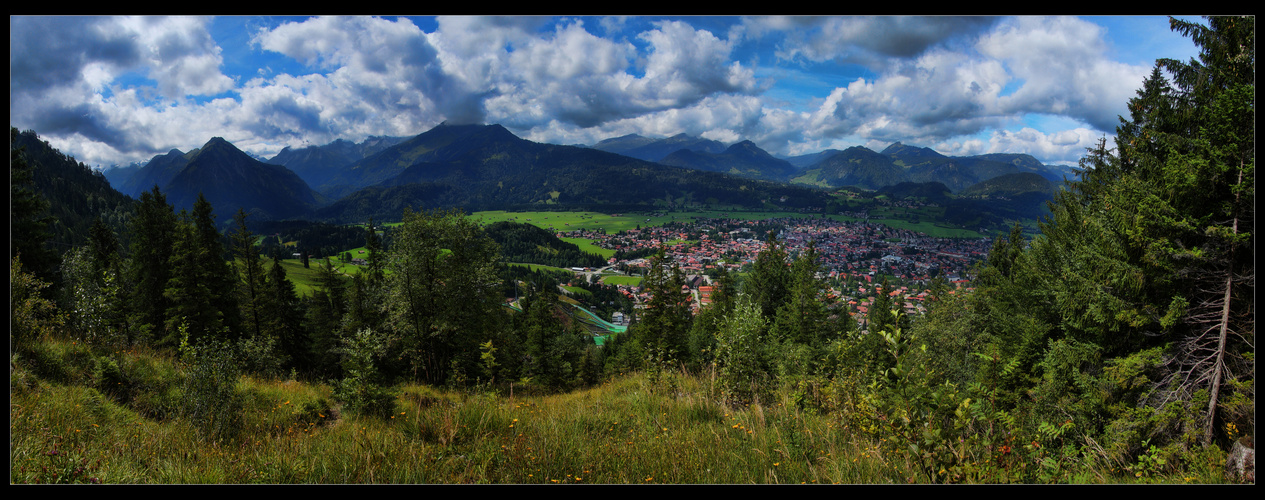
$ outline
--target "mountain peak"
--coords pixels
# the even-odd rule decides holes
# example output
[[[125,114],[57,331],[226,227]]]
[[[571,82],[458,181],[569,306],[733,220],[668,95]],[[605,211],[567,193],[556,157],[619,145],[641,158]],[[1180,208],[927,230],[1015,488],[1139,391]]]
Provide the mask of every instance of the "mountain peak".
[[[727,153],[743,151],[755,153],[757,152],[762,153],[766,153],[750,140],[744,140],[730,146],[725,152]]]

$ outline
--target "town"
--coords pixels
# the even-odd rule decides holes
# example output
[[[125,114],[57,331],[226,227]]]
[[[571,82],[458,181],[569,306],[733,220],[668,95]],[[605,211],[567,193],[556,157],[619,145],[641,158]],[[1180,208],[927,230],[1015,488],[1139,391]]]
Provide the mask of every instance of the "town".
[[[828,218],[786,218],[751,220],[725,218],[703,218],[688,222],[670,222],[664,225],[626,230],[613,234],[591,230],[557,232],[558,237],[589,239],[597,246],[617,252],[603,269],[573,268],[577,280],[588,282],[612,275],[645,276],[649,265],[649,255],[663,246],[667,258],[686,275],[686,285],[694,297],[694,308],[708,305],[713,277],[720,267],[732,274],[743,275],[767,244],[770,234],[783,244],[789,256],[796,257],[811,241],[817,249],[824,280],[829,286],[827,298],[835,304],[846,305],[857,321],[863,325],[875,293],[884,293],[904,304],[906,314],[921,314],[934,280],[953,288],[969,288],[969,274],[972,266],[985,257],[992,243],[988,238],[938,238],[912,231],[864,221],[846,222]],[[639,285],[621,282],[616,286],[635,304],[642,304],[649,298]],[[610,318],[616,324],[627,324],[627,316],[621,314]],[[889,283],[888,290],[880,290],[883,279]],[[618,256],[632,256],[622,260]]]

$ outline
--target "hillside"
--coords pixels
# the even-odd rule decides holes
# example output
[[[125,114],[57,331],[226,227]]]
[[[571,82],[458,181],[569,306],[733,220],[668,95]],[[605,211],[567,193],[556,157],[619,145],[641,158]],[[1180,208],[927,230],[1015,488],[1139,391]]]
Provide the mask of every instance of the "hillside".
[[[330,385],[244,375],[233,378],[240,414],[236,438],[218,445],[178,413],[189,396],[181,380],[197,376],[193,368],[150,350],[131,350],[111,356],[79,344],[51,342],[40,348],[46,362],[61,374],[22,359],[14,366],[11,414],[11,483],[182,484],[597,484],[903,483],[919,474],[905,464],[893,467],[866,453],[866,443],[835,424],[832,418],[799,411],[789,400],[759,406],[728,408],[717,403],[704,380],[670,374],[676,389],[669,393],[643,375],[618,376],[596,387],[555,395],[451,392],[415,384],[394,386],[390,418],[354,414],[330,397]],[[96,361],[116,368],[102,375],[91,367]],[[240,447],[250,448],[250,453],[231,452]]]
[[[1026,172],[1020,173],[1008,174],[992,178],[963,189],[959,194],[963,196],[1014,196],[1026,193],[1042,193],[1052,196],[1056,190],[1056,185],[1039,174]]]
[[[11,126],[11,152],[21,151],[31,172],[31,189],[48,203],[47,212],[54,220],[44,228],[49,231],[51,239],[46,246],[59,254],[74,246],[83,244],[87,239],[94,220],[100,218],[105,225],[123,236],[123,245],[127,244],[125,226],[133,211],[135,200],[113,188],[102,173],[89,167],[62,153],[43,140],[33,131],[20,131]]]
[[[582,267],[600,267],[606,265],[606,260],[599,255],[582,252],[577,245],[560,240],[551,231],[529,224],[506,221],[491,223],[483,228],[485,233],[500,245],[502,254],[507,262],[545,265],[559,268]]]

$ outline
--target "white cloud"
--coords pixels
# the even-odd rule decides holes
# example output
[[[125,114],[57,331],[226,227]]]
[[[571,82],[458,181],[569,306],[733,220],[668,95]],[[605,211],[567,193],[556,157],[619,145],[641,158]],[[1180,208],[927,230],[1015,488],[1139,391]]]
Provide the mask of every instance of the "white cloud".
[[[1021,153],[1031,155],[1046,163],[1066,163],[1075,164],[1085,153],[1087,149],[1096,146],[1098,140],[1104,137],[1104,133],[1081,127],[1047,133],[1028,127],[1024,127],[1016,131],[998,130],[992,132],[987,138],[972,138],[948,140],[930,146],[943,154],[961,156],[994,153]]]
[[[281,145],[322,144],[337,138],[417,134],[442,121],[500,123],[533,140],[588,143],[627,132],[662,137],[684,132],[729,142],[749,138],[774,153],[799,154],[852,144],[904,143],[982,152],[1008,148],[1029,152],[1045,161],[1072,161],[1110,129],[1150,68],[1114,62],[1103,28],[1076,18],[766,17],[697,21],[611,17],[585,20],[538,17],[440,17],[432,34],[408,20],[367,17],[318,17],[249,33],[255,57],[263,52],[271,69],[240,68],[242,81],[225,74],[225,55],[251,52],[212,40],[211,20],[199,17],[15,17],[11,17],[10,120],[15,126],[34,129],[56,145],[79,145],[104,163],[140,160],[174,147],[195,148],[212,136],[224,136],[258,152]],[[1066,122],[1006,132],[1031,113],[1055,116]],[[811,83],[787,75],[815,75]],[[837,72],[816,78],[824,67]]]
[[[1126,103],[1140,86],[1151,67],[1135,66],[1108,60],[1103,28],[1083,20],[1071,18],[1020,17],[1008,20],[992,33],[981,38],[977,46],[980,53],[1003,62],[1016,79],[1023,81],[1022,86],[1012,94],[999,99],[1000,108],[1006,113],[1048,113],[1064,115],[1082,120],[1102,130],[1114,130],[1119,115],[1127,114]]]

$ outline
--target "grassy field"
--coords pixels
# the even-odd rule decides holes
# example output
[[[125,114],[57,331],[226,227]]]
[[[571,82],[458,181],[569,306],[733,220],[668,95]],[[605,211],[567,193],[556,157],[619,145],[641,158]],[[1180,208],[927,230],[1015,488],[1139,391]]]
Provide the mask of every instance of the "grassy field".
[[[790,212],[772,212],[702,211],[659,213],[663,215],[656,215],[645,213],[629,213],[616,215],[593,212],[520,212],[486,211],[472,213],[470,217],[478,219],[485,223],[490,223],[508,220],[523,223],[528,223],[540,227],[557,231],[583,230],[603,230],[612,234],[620,231],[661,225],[671,222],[692,222],[699,218],[732,218],[746,220],[760,220],[777,217],[809,217],[813,215]]]
[[[560,272],[564,272],[569,274],[573,274],[573,270],[555,267],[537,264],[515,263],[509,263],[509,265],[518,266],[523,266],[528,268],[533,271],[541,270],[546,271]]]
[[[474,213],[470,216],[488,223],[509,220],[536,225],[540,227],[557,231],[567,231],[580,229],[593,230],[603,229],[610,233],[642,227],[658,226],[671,222],[693,222],[700,218],[729,218],[743,220],[764,220],[774,218],[815,218],[821,216],[794,212],[741,211],[714,211],[674,212],[659,216],[644,214],[622,214],[618,216],[593,212],[517,212],[490,211]],[[919,211],[889,212],[877,212],[868,220],[872,222],[923,233],[933,237],[956,238],[978,238],[988,236],[971,229],[945,227],[934,222],[935,214],[925,210]],[[565,240],[580,244],[585,251],[597,253],[599,247],[582,245],[588,240],[575,238]],[[859,219],[836,215],[826,216],[837,221],[853,222]],[[885,213],[904,217],[881,217]],[[911,222],[910,217],[917,217],[919,222]],[[600,253],[608,258],[614,253]]]
[[[614,256],[616,251],[612,249],[608,249],[597,246],[592,239],[564,237],[559,239],[566,242],[576,244],[582,252],[591,253],[600,255],[604,258],[608,259]]]
[[[309,259],[309,267],[305,268],[300,259],[284,259],[280,261],[286,272],[287,278],[295,285],[296,293],[302,296],[311,296],[319,285],[319,276],[320,270],[324,265],[324,259],[314,259]],[[351,276],[360,272],[361,267],[350,263],[345,263],[337,256],[331,256],[330,260],[339,273],[345,276]],[[265,270],[271,270],[272,260],[266,257],[263,261]],[[353,255],[357,252],[352,250]]]
[[[616,375],[598,386],[558,395],[532,395],[521,389],[499,393],[474,390],[457,392],[410,384],[393,386],[394,408],[386,418],[344,413],[328,385],[241,375],[232,391],[237,397],[235,434],[215,439],[181,415],[188,398],[182,392],[185,368],[166,352],[142,349],[116,350],[65,340],[45,340],[11,362],[10,437],[11,483],[212,484],[901,484],[925,481],[916,464],[853,427],[846,414],[801,410],[790,397],[777,396],[757,404],[731,406],[723,404],[709,374],[691,375],[668,371],[655,380],[640,374]],[[1223,481],[1219,467],[1194,464],[1171,474],[1136,478],[1128,472],[1087,471],[1059,476],[1055,481],[1078,483],[1215,483]],[[97,367],[105,363],[116,368],[120,383]]]
[[[618,285],[639,286],[643,278],[639,276],[620,276],[611,275],[603,277],[602,282],[608,285]]]

